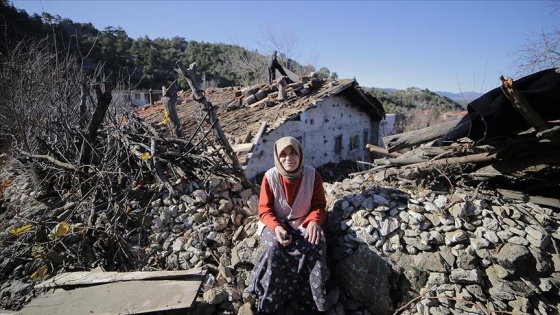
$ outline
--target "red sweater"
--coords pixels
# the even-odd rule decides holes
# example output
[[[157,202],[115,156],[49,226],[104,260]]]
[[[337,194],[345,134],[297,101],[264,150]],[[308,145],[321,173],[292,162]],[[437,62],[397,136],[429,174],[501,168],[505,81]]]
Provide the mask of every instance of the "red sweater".
[[[262,182],[259,201],[259,211],[258,216],[260,221],[262,222],[272,231],[280,224],[274,212],[274,195],[266,177],[264,175]],[[320,225],[322,225],[326,217],[326,201],[322,178],[319,173],[315,170],[315,179],[310,211],[303,223],[302,224],[305,228],[309,222],[313,221]],[[280,176],[282,182],[282,186],[286,196],[288,204],[292,206],[300,187],[303,177],[293,181],[290,181],[282,176]]]

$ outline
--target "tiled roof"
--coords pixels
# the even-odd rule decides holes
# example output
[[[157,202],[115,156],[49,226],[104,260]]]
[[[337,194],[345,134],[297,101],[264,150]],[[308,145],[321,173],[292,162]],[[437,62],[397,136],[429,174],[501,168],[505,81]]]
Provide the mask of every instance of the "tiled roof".
[[[241,101],[242,87],[231,87],[206,90],[206,99],[216,107],[219,120],[223,130],[232,144],[250,142],[257,132],[263,122],[267,122],[267,132],[276,128],[284,122],[296,117],[301,113],[316,106],[322,99],[335,95],[343,95],[350,98],[353,102],[375,117],[381,119],[384,113],[381,103],[370,95],[363,92],[354,79],[344,79],[340,80],[330,80],[322,82],[316,90],[306,95],[297,95],[296,89],[302,85],[298,83],[289,85],[287,89],[288,99],[284,101],[268,100],[266,104],[261,102],[248,105]],[[190,94],[180,92],[177,110],[186,135],[191,135],[195,133],[206,113],[202,109],[202,105],[194,100]],[[163,108],[157,111],[157,106],[162,107],[155,104],[156,108],[146,109],[153,113],[144,115],[148,121],[156,122],[163,120]],[[228,106],[233,103],[244,103],[239,108],[231,109],[237,106]],[[204,124],[200,127],[208,130],[209,124]],[[266,84],[255,88],[269,88]]]

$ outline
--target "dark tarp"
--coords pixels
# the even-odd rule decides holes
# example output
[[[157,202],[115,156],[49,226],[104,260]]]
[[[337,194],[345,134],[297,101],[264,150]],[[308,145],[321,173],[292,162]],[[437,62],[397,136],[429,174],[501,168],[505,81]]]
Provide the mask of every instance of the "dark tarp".
[[[434,143],[435,146],[446,145],[462,137],[467,137],[479,144],[485,140],[526,130],[531,127],[503,93],[500,86],[488,92],[467,105],[467,113],[455,127],[450,130],[441,138]],[[545,121],[560,119],[560,68],[553,68],[538,72],[514,81],[514,86],[524,95],[528,102],[540,115]]]

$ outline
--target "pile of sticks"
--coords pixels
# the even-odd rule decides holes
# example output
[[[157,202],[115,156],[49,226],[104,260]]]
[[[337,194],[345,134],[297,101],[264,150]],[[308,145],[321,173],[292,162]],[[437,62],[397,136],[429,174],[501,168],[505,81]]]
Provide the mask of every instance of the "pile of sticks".
[[[454,120],[422,129],[384,137],[383,141],[386,149],[368,143],[368,148],[382,158],[375,159],[373,167],[366,172],[375,173],[376,179],[400,178],[409,177],[421,182],[429,174],[438,174],[447,183],[447,189],[451,189],[457,184],[484,185],[494,189],[504,196],[514,199],[520,199],[560,209],[560,200],[554,196],[560,185],[560,126],[545,120],[535,111],[513,84],[511,79],[502,79],[502,91],[532,127],[522,132],[487,140],[480,144],[475,144],[471,139],[462,138],[447,146],[434,146],[435,141],[443,136],[461,120]]]

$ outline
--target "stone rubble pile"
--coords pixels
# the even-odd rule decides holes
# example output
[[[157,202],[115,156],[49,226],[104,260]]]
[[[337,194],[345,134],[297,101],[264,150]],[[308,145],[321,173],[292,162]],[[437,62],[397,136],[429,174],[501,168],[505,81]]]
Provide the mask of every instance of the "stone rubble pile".
[[[406,180],[388,188],[358,176],[329,186],[326,195],[337,198],[329,212],[328,226],[331,237],[329,249],[335,261],[333,266],[343,290],[364,303],[376,314],[389,314],[395,311],[394,307],[415,301],[402,309],[402,314],[486,314],[493,311],[508,311],[517,314],[558,314],[560,274],[558,212],[532,203],[512,202],[501,199],[494,191],[485,191],[466,187],[456,188],[452,195],[411,186]],[[364,271],[356,276],[357,269]]]
[[[554,210],[534,204],[503,200],[491,191],[459,186],[450,194],[414,186],[408,181],[377,181],[368,174],[325,185],[328,203],[328,218],[326,227],[331,275],[328,288],[330,315],[350,315],[391,314],[398,310],[401,314],[485,314],[493,310],[532,314],[555,314],[559,306],[560,262],[557,246],[560,235],[558,228],[558,215]],[[127,211],[131,224],[119,241],[137,260],[133,264],[137,271],[187,269],[203,265],[209,271],[194,307],[195,314],[255,314],[255,298],[246,292],[252,264],[259,254],[259,238],[255,235],[258,203],[258,187],[246,189],[230,178],[211,177],[204,183],[176,183],[177,195],[170,196],[163,192],[146,204],[132,199]],[[1,177],[2,182],[12,177],[12,183],[5,189],[0,214],[1,231],[0,284],[1,308],[17,309],[33,298],[33,283],[41,280],[32,278],[46,262],[52,269],[48,272],[69,271],[72,262],[76,269],[90,267],[103,249],[97,240],[75,231],[87,221],[85,217],[72,215],[77,203],[67,199],[48,206],[35,200],[32,182],[26,174],[5,170]],[[31,248],[46,237],[38,234],[56,234],[55,227],[63,221],[72,226],[71,232],[61,236],[56,240],[66,246],[53,247],[46,256],[34,257]],[[92,259],[86,262],[72,260],[77,245],[82,250],[92,249]],[[33,233],[14,234],[13,227],[21,227],[32,222],[42,222],[32,227]],[[27,251],[27,255],[13,255],[18,251]],[[293,313],[288,306],[284,314]]]

